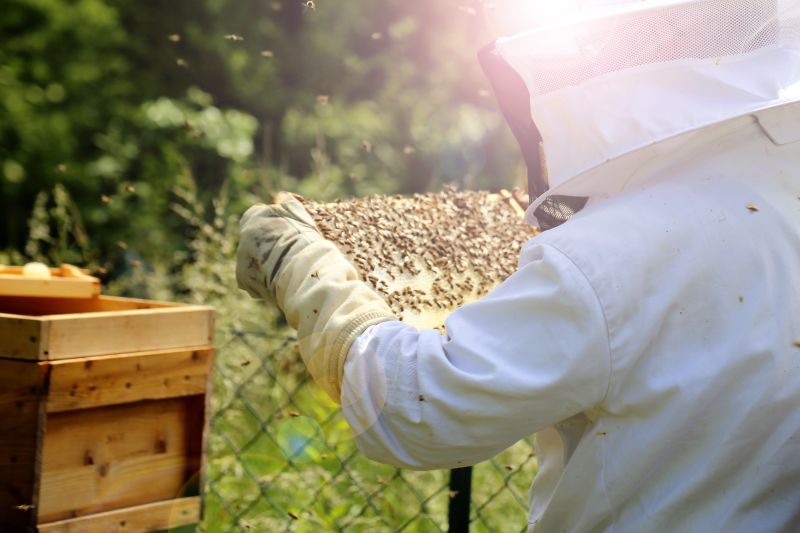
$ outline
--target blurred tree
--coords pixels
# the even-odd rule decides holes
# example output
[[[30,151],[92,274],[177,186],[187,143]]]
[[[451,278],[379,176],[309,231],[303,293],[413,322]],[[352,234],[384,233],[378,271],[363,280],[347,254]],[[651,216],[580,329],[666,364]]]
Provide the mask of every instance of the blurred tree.
[[[475,59],[475,50],[491,38],[480,12],[479,0],[420,2],[400,0],[304,3],[298,0],[70,0],[6,0],[0,22],[0,180],[4,214],[0,215],[0,248],[22,249],[27,236],[26,222],[38,193],[61,183],[71,195],[90,238],[103,257],[123,253],[115,243],[125,241],[127,255],[135,253],[150,261],[170,261],[191,230],[171,212],[176,184],[197,183],[199,197],[209,201],[227,181],[233,211],[282,187],[321,199],[381,192],[417,192],[453,182],[472,188],[496,188],[515,184],[519,159]]]
[[[36,193],[63,181],[84,203],[103,185],[94,181],[89,165],[97,154],[94,140],[114,117],[131,115],[131,96],[136,90],[135,81],[127,76],[129,67],[122,52],[126,39],[116,12],[101,0],[84,0],[67,4],[58,0],[10,0],[4,3],[0,26],[0,159],[2,177],[0,187],[3,215],[0,224],[4,243],[19,248],[25,232],[24,224]]]

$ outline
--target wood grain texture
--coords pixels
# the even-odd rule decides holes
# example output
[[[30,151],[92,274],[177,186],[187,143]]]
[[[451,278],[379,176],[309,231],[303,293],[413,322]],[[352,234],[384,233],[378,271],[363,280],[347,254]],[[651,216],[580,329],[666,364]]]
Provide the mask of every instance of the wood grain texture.
[[[156,301],[128,298],[105,296],[90,299],[76,298],[14,297],[0,295],[0,312],[28,316],[36,316],[83,313],[136,310],[141,309],[155,309],[181,307],[187,307],[187,305]]]
[[[0,294],[11,296],[22,296],[76,298],[92,298],[100,293],[99,280],[96,284],[77,278],[26,279],[18,279],[14,276],[0,275]]]
[[[213,412],[212,408],[213,372],[209,372],[206,381],[206,393],[204,399],[204,415],[200,431],[202,436],[199,444],[200,470],[197,477],[198,481],[198,492],[201,498],[200,513],[200,519],[203,520],[204,510],[202,503],[205,497],[205,489],[207,485],[208,465],[209,450],[208,447],[209,443],[210,423],[211,416]],[[211,355],[212,360],[211,364],[213,369],[213,363],[214,351]]]
[[[43,396],[46,392],[48,367],[37,363],[0,359],[0,473],[0,531],[24,531],[34,520],[39,485],[38,478],[41,464],[39,453],[43,429],[44,411]]]
[[[204,418],[204,396],[191,396],[181,398],[125,404],[93,409],[47,414],[47,431],[42,453],[41,486],[37,522],[42,523],[79,517],[116,509],[175,498],[199,469]]]
[[[34,360],[56,360],[101,355],[208,345],[212,343],[214,327],[213,307],[167,303],[132,299],[105,297],[86,299],[0,297],[0,357]]]
[[[213,339],[213,311],[210,307],[182,307],[97,313],[60,315],[48,317],[50,325],[47,354],[49,360],[63,359],[108,354],[113,354],[204,345],[211,343]]]
[[[3,313],[0,313],[0,357],[29,360],[35,361],[43,358],[47,339],[46,339],[49,328],[47,322],[35,317],[27,317]],[[4,310],[0,306],[0,311]]]
[[[56,412],[148,400],[205,394],[213,351],[212,347],[204,346],[192,349],[140,352],[139,353],[53,361],[46,407],[47,412]]]
[[[38,279],[22,277],[23,267],[5,266],[0,266],[0,294],[11,296],[28,296],[58,298],[91,298],[100,294],[100,281],[74,266],[65,264],[58,268],[50,268],[52,278],[46,279]]]
[[[195,496],[131,507],[125,509],[100,513],[94,515],[43,524],[38,527],[38,533],[143,533],[183,526],[198,523],[200,516],[200,498]]]

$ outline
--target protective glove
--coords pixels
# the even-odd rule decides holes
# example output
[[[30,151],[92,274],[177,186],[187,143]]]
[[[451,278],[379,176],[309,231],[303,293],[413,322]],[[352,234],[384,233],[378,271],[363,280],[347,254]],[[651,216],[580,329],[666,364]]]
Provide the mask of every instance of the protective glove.
[[[249,209],[241,219],[236,271],[238,285],[253,297],[275,302],[285,314],[288,324],[297,330],[300,353],[311,375],[338,404],[340,400],[344,363],[352,343],[371,325],[395,318],[387,304],[360,279],[356,270],[333,243],[324,239],[303,205],[290,195],[283,194],[276,197],[276,205],[257,204]]]

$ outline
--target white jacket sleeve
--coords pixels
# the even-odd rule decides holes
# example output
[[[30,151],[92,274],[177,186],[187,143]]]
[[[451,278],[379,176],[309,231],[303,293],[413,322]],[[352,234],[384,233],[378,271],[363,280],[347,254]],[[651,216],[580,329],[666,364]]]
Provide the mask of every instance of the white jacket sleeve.
[[[607,329],[601,306],[592,287],[577,267],[561,252],[534,239],[524,247],[518,271],[487,296],[452,313],[446,322],[447,336],[433,330],[418,330],[399,321],[389,321],[371,327],[351,346],[344,370],[342,406],[362,452],[373,460],[413,469],[455,468],[486,460],[526,436],[601,403],[607,391],[611,371]]]

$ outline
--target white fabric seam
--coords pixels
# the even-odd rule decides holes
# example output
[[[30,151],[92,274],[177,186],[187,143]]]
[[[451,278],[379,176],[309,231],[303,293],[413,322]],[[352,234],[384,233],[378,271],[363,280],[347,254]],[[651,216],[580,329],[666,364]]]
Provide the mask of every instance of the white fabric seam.
[[[586,274],[574,260],[556,245],[550,241],[538,244],[539,246],[550,247],[568,261],[580,274],[588,286],[590,287],[602,315],[605,328],[606,338],[606,351],[608,362],[608,378],[605,392],[602,397],[598,402],[598,405],[605,403],[610,391],[611,379],[613,372],[613,360],[611,356],[610,337],[608,322],[603,304],[596,290]]]

